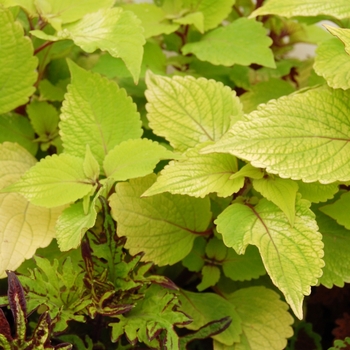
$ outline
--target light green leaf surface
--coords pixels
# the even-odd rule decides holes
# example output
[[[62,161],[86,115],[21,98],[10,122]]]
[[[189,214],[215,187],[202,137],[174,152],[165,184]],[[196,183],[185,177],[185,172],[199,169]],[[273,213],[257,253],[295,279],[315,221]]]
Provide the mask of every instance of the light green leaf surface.
[[[23,147],[33,155],[37,153],[38,145],[34,141],[35,136],[34,131],[27,118],[18,114],[14,113],[8,113],[0,116],[0,143],[7,142],[15,142]]]
[[[83,169],[83,159],[67,154],[61,154],[46,157],[32,167],[22,176],[20,180],[3,190],[6,192],[17,192],[21,194],[33,204],[46,207],[56,207],[73,202],[78,199],[83,197],[92,191],[94,185],[90,180],[86,179]]]
[[[263,170],[258,168],[253,167],[249,162],[248,164],[244,165],[238,172],[232,175],[231,175],[230,179],[233,179],[241,177],[247,177],[253,179],[260,179],[264,177],[265,175]]]
[[[30,96],[34,93],[35,89],[33,86],[37,78],[36,67],[38,63],[37,58],[33,56],[33,47],[31,42],[24,34],[23,29],[19,23],[14,21],[13,17],[10,11],[0,7],[0,40],[1,44],[0,59],[0,84],[1,88],[0,99],[0,114],[6,113],[27,102]]]
[[[141,21],[141,24],[144,29],[144,34],[145,38],[148,38],[160,35],[161,34],[169,34],[175,31],[179,28],[178,24],[172,22],[166,18],[166,13],[159,7],[154,4],[148,3],[136,3],[134,4],[127,4],[123,5],[124,10],[132,11]]]
[[[324,25],[330,33],[337,37],[338,38],[342,41],[345,47],[345,51],[350,55],[350,29],[346,28],[340,28],[327,25]]]
[[[224,27],[220,27],[204,35],[200,41],[186,44],[182,49],[183,55],[193,54],[200,60],[209,62],[216,65],[230,66],[237,64],[248,66],[253,63],[268,67],[275,68],[275,64],[272,52],[269,47],[272,43],[271,39],[267,36],[265,27],[263,28],[262,23],[251,20],[245,18],[241,18]]]
[[[49,22],[56,30],[60,30],[62,24],[74,22],[80,19],[85,15],[90,13],[95,12],[102,8],[109,8],[114,5],[114,0],[101,0],[97,2],[94,0],[62,0],[58,1],[54,0],[35,0],[35,5],[38,11],[42,18]]]
[[[350,192],[346,192],[337,200],[333,203],[320,207],[319,210],[333,219],[336,220],[338,224],[343,226],[347,229],[350,230]]]
[[[227,345],[231,345],[235,342],[239,341],[240,334],[242,333],[241,325],[241,321],[236,311],[236,307],[232,304],[217,294],[211,293],[197,293],[181,290],[179,297],[182,305],[182,310],[192,318],[194,321],[185,327],[192,330],[197,330],[209,322],[228,316],[232,317],[232,321],[229,327],[223,332],[213,336],[213,338]]]
[[[324,257],[325,265],[323,269],[323,275],[320,277],[319,282],[328,288],[332,288],[335,285],[339,287],[344,287],[344,283],[350,283],[350,264],[349,260],[350,248],[350,231],[339,225],[332,219],[328,216],[322,213],[322,207],[318,206],[319,211],[315,209],[318,226],[319,224],[319,229],[323,236],[324,248]]]
[[[225,197],[231,195],[239,190],[244,185],[244,177],[240,177],[236,179],[230,180],[230,176],[237,171],[237,159],[229,154],[217,154],[215,153],[203,155],[199,153],[198,146],[197,149],[190,149],[184,154],[183,158],[177,161],[171,161],[162,171],[155,184],[144,193],[144,197],[164,192],[169,192],[175,194],[185,194],[197,197],[203,197],[212,192],[216,192],[218,196]]]
[[[253,185],[254,189],[260,193],[265,198],[272,202],[284,212],[289,222],[292,226],[294,225],[296,196],[298,189],[298,185],[294,181],[287,179],[282,179],[275,176],[269,176],[261,179],[253,180]]]
[[[115,7],[110,9],[102,9],[97,12],[85,15],[80,21],[66,25],[62,32],[57,34],[72,39],[76,45],[80,46],[86,52],[91,53],[98,49],[109,52],[112,56],[122,58],[133,77],[136,83],[139,78],[143,52],[143,47],[145,40],[143,33],[143,29],[138,18],[131,11],[124,11],[119,7]]]
[[[345,90],[350,88],[350,56],[346,52],[344,48],[344,44],[336,38],[333,38],[323,42],[317,47],[315,60],[314,67],[315,72],[326,80],[329,86],[336,89],[341,88]]]
[[[322,237],[318,230],[314,215],[309,208],[309,202],[303,200],[297,201],[295,222],[293,228],[289,223],[284,213],[272,203],[262,198],[256,207],[235,203],[223,211],[216,219],[217,229],[223,236],[224,243],[229,247],[234,248],[238,254],[243,254],[248,244],[256,245],[259,249],[265,267],[273,282],[284,294],[287,301],[298,318],[303,318],[302,306],[304,295],[310,294],[312,285],[316,284],[322,273],[323,261],[323,248]]]
[[[115,83],[106,79],[95,73],[88,72],[69,61],[69,65],[72,76],[72,84],[68,86],[68,92],[62,108],[61,121],[59,125],[61,130],[61,135],[65,152],[79,157],[84,158],[86,150],[86,145],[89,145],[92,152],[102,168],[103,160],[109,151],[113,149],[116,145],[126,140],[140,137],[142,133],[140,117],[135,105],[127,95],[124,89],[120,89]]]
[[[124,181],[128,179],[145,176],[151,173],[160,160],[165,159],[174,158],[174,153],[168,150],[156,142],[146,139],[137,139],[125,141],[113,148],[107,155],[103,163],[103,165],[106,176],[112,178],[116,181]]]
[[[275,292],[264,287],[251,287],[242,289],[234,293],[227,296],[228,300],[236,309],[238,314],[241,319],[242,329],[240,340],[231,346],[226,346],[216,341],[214,343],[214,350],[280,350],[285,348],[287,344],[287,339],[293,335],[293,330],[291,326],[293,319],[287,311],[288,307],[286,303],[280,300],[279,295]]]
[[[206,147],[202,152],[226,152],[250,161],[254,167],[266,168],[269,173],[279,174],[283,178],[301,179],[306,182],[318,181],[325,184],[337,181],[350,181],[350,113],[349,102],[350,92],[339,90],[333,90],[323,86],[308,91],[283,97],[276,101],[272,101],[247,116],[247,121],[237,122],[225,137],[214,145]]]
[[[144,178],[130,180],[129,183],[118,183],[116,187],[116,193],[110,197],[110,205],[112,209],[112,216],[118,223],[118,236],[126,236],[127,240],[125,247],[134,255],[144,251],[145,254],[142,260],[152,261],[161,266],[167,264],[171,265],[181,260],[191,251],[194,240],[198,234],[206,230],[211,218],[209,198],[199,199],[186,196],[175,195],[171,195],[167,193],[145,198],[140,198],[141,194],[155,182],[155,175],[152,174]]]
[[[233,249],[229,248],[226,256],[222,262],[222,268],[225,275],[226,276],[235,281],[242,281],[254,279],[259,277],[265,274],[266,272],[265,268],[262,262],[261,257],[256,247],[252,246],[248,246],[244,254],[239,256]]]
[[[16,270],[25,259],[31,258],[34,254],[37,248],[47,246],[55,236],[54,226],[56,221],[62,210],[62,208],[49,209],[36,206],[30,203],[22,196],[16,193],[0,193],[0,278],[6,277],[5,270]],[[23,148],[17,144],[7,142],[0,145],[0,189],[18,180],[22,174],[36,163],[35,158]]]
[[[242,108],[239,99],[231,89],[219,82],[202,78],[196,79],[190,76],[183,77],[175,76],[172,78],[155,75],[149,72],[146,77],[146,82],[147,86],[146,95],[148,102],[146,106],[148,113],[149,124],[152,129],[157,135],[165,137],[175,149],[182,151],[194,147],[198,144],[209,140],[214,141],[220,139],[226,132],[234,122],[242,118]]]
[[[333,183],[325,185],[318,182],[308,183],[301,181],[296,181],[299,187],[298,191],[302,196],[303,198],[308,200],[314,203],[324,202],[333,197],[338,191],[338,183]]]
[[[202,12],[194,12],[188,14],[183,17],[177,18],[179,19],[174,19],[174,22],[183,25],[194,25],[194,26],[200,33],[204,33],[204,17]]]
[[[202,277],[202,278],[201,282],[196,287],[198,291],[202,291],[208,288],[216,285],[220,278],[221,274],[221,272],[218,266],[210,265],[204,265],[201,271]]]
[[[6,7],[20,6],[21,7],[30,15],[34,17],[38,15],[37,12],[37,10],[34,3],[34,0],[2,0],[2,4]]]
[[[350,4],[348,0],[335,0],[330,2],[329,0],[291,0],[287,1],[283,0],[270,0],[261,7],[254,11],[251,15],[251,17],[273,14],[285,17],[302,16],[312,16],[325,15],[332,16],[339,19],[342,19],[350,17]]]
[[[42,80],[41,80],[38,87],[40,94],[40,99],[42,100],[57,101],[63,101],[64,99],[65,90],[61,87],[56,85],[53,85],[49,80],[45,79],[44,79]]]

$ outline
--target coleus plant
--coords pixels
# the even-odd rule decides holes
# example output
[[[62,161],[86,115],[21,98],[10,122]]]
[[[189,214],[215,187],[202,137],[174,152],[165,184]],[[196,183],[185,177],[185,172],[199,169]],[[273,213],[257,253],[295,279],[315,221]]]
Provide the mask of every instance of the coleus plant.
[[[53,336],[73,344],[79,349],[118,348],[192,349],[207,343],[217,350],[284,349],[293,334],[292,321],[304,318],[303,302],[313,286],[321,284],[329,288],[350,282],[349,258],[350,203],[348,187],[350,179],[349,123],[350,3],[346,0],[290,0],[287,5],[284,0],[159,0],[152,3],[127,3],[113,1],[1,0],[0,5],[1,46],[0,67],[0,189],[0,277],[6,277],[6,270],[16,270],[24,289],[30,311],[40,308]],[[300,41],[317,45],[315,59],[298,60],[287,55]],[[315,24],[324,19],[330,22],[324,29]],[[16,279],[11,272],[10,285]]]

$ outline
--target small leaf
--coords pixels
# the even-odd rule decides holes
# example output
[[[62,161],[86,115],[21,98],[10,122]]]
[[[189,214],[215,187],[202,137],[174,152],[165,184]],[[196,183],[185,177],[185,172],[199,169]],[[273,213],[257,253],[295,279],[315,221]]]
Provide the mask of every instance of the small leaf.
[[[272,43],[271,39],[266,34],[266,30],[263,28],[262,23],[245,18],[241,18],[226,26],[220,27],[204,35],[200,41],[186,44],[182,49],[182,53],[185,55],[192,53],[202,61],[207,61],[215,65],[231,66],[237,64],[248,66],[253,63],[268,67],[275,68],[275,64],[272,52],[269,47]]]
[[[161,266],[167,264],[171,265],[183,259],[192,249],[193,242],[197,235],[206,230],[211,218],[210,207],[210,203],[208,198],[201,199],[178,195],[162,194],[146,198],[140,198],[141,194],[155,182],[155,175],[152,174],[144,178],[130,180],[129,183],[118,183],[116,187],[116,193],[110,197],[110,205],[112,209],[112,216],[118,223],[118,236],[126,236],[127,241],[125,246],[133,256],[141,252],[146,253],[141,260],[152,261]]]
[[[197,285],[197,289],[198,291],[202,291],[208,288],[216,285],[220,278],[221,274],[220,269],[216,266],[209,265],[205,265],[202,269],[201,274],[202,272],[202,279],[201,283]]]
[[[219,82],[202,78],[196,79],[190,76],[183,77],[175,76],[172,78],[155,75],[149,72],[146,76],[146,80],[147,88],[146,95],[148,102],[146,106],[148,112],[149,124],[152,129],[157,135],[165,137],[174,148],[182,152],[189,148],[195,147],[198,144],[209,140],[214,141],[220,139],[233,124],[242,117],[242,108],[239,99],[231,89]]]
[[[224,243],[229,247],[233,247],[238,254],[243,254],[248,244],[256,245],[259,249],[265,267],[273,282],[284,294],[287,301],[298,318],[303,318],[302,304],[304,296],[311,293],[311,285],[315,285],[322,274],[323,260],[323,249],[322,236],[319,232],[313,213],[309,210],[309,202],[299,199],[296,206],[295,226],[291,227],[284,213],[272,203],[262,198],[256,207],[237,203],[232,204],[220,214],[215,222],[218,230],[223,236]]]
[[[298,191],[302,196],[303,198],[308,200],[314,203],[324,202],[334,197],[334,195],[338,192],[339,188],[338,183],[333,183],[325,185],[318,182],[308,183],[301,181],[296,181],[299,187]]]
[[[0,58],[0,84],[1,88],[0,103],[0,114],[6,113],[27,102],[29,97],[34,93],[35,89],[33,86],[37,78],[36,66],[38,62],[37,58],[33,56],[33,47],[31,41],[23,35],[23,29],[19,23],[14,21],[13,17],[10,11],[0,7],[0,26],[2,29],[0,35],[1,48],[2,54]]]
[[[131,140],[125,141],[113,148],[107,155],[103,163],[106,176],[118,181],[124,181],[128,179],[145,176],[151,173],[160,160],[165,159],[174,158],[174,153],[168,150],[156,142],[146,139],[137,139],[135,140]]]
[[[195,12],[187,14],[183,17],[178,18],[173,20],[175,24],[176,23],[184,25],[194,25],[195,28],[201,33],[205,32],[204,31],[204,16],[202,12]]]
[[[127,95],[124,89],[120,89],[115,83],[102,77],[98,74],[89,72],[79,67],[73,62],[69,61],[69,66],[72,76],[72,84],[68,86],[68,92],[63,103],[60,126],[62,139],[65,152],[79,157],[84,158],[87,144],[89,145],[92,152],[101,167],[104,159],[108,152],[113,149],[116,145],[126,140],[140,137],[142,133],[140,117],[135,105]]]
[[[83,164],[84,173],[87,178],[96,181],[98,180],[100,172],[100,168],[98,163],[91,151],[89,145],[87,145],[86,148],[86,152]]]

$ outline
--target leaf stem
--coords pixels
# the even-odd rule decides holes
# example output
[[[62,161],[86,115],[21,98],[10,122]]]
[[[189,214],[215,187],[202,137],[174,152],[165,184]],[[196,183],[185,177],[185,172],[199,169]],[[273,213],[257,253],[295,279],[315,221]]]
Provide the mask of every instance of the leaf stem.
[[[38,54],[41,51],[47,47],[53,44],[55,42],[53,41],[48,41],[46,42],[34,50],[34,55]]]

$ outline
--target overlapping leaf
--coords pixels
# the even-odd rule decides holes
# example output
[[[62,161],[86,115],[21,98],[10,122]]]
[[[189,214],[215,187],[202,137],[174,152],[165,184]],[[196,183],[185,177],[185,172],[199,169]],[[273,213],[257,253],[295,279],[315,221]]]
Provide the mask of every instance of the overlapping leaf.
[[[298,191],[302,196],[303,198],[308,200],[314,203],[324,202],[332,198],[337,192],[339,187],[338,183],[333,183],[325,185],[318,182],[309,183],[305,183],[301,181],[295,181],[298,185]]]
[[[345,46],[345,50],[350,56],[350,29],[346,28],[339,28],[327,25],[325,25],[329,32],[340,39],[343,43]]]
[[[302,305],[304,295],[308,295],[311,290],[311,285],[315,285],[322,273],[323,261],[323,248],[322,237],[318,230],[314,215],[309,208],[309,202],[302,200],[297,202],[294,226],[291,226],[283,212],[271,202],[262,199],[256,207],[235,203],[223,211],[215,222],[218,232],[222,233],[225,244],[229,247],[233,247],[238,254],[243,254],[248,244],[257,245],[266,269],[275,285],[283,292],[287,301],[299,319],[303,318]]]
[[[19,23],[15,22],[11,12],[5,8],[0,8],[0,27],[2,28],[0,34],[1,49],[0,56],[0,84],[1,88],[0,101],[0,114],[6,113],[27,102],[30,95],[34,93],[35,89],[33,86],[37,78],[37,73],[35,69],[38,62],[37,58],[33,56],[33,46],[29,39],[24,36],[23,30]]]
[[[102,168],[103,160],[109,151],[113,149],[116,145],[126,140],[140,137],[142,133],[140,118],[135,105],[129,97],[127,97],[125,90],[121,89],[113,82],[106,79],[95,73],[87,72],[70,61],[69,65],[72,75],[72,83],[68,88],[68,93],[63,104],[60,125],[62,139],[65,152],[83,158],[86,151],[86,145],[89,145],[92,152]]]
[[[339,90],[333,90],[326,87],[320,87],[314,89],[284,97],[263,106],[249,115],[247,121],[237,122],[227,135],[222,140],[211,146],[206,147],[202,152],[227,152],[250,161],[255,167],[266,168],[268,172],[278,174],[283,178],[301,179],[306,182],[318,181],[327,184],[338,180],[345,181],[350,180],[350,111],[349,104],[350,92]]]
[[[202,61],[207,61],[213,64],[218,65],[230,66],[237,64],[248,66],[253,63],[269,67],[275,68],[275,64],[272,52],[269,47],[272,43],[271,39],[266,35],[266,31],[260,22],[243,18],[241,18],[226,26],[220,27],[204,35],[200,41],[186,44],[182,49],[182,53],[185,55],[192,53]]]
[[[164,136],[171,144],[176,149],[183,151],[205,141],[214,141],[220,139],[222,135],[226,132],[235,121],[241,119],[242,115],[241,104],[233,91],[229,87],[225,87],[222,83],[202,78],[196,79],[190,76],[183,77],[177,76],[170,78],[149,73],[146,77],[147,88],[146,95],[148,102],[147,106],[148,116],[152,130],[159,136]]]
[[[126,236],[127,240],[125,247],[129,249],[130,253],[134,255],[141,252],[145,253],[143,260],[152,261],[160,265],[173,264],[179,261],[187,255],[192,249],[193,242],[197,235],[205,231],[209,223],[211,217],[210,208],[210,203],[208,198],[201,199],[177,195],[171,195],[167,193],[145,198],[139,198],[155,181],[155,175],[152,174],[144,178],[130,180],[129,183],[118,183],[116,187],[116,193],[110,197],[110,202],[113,217],[118,223],[118,236]]]

